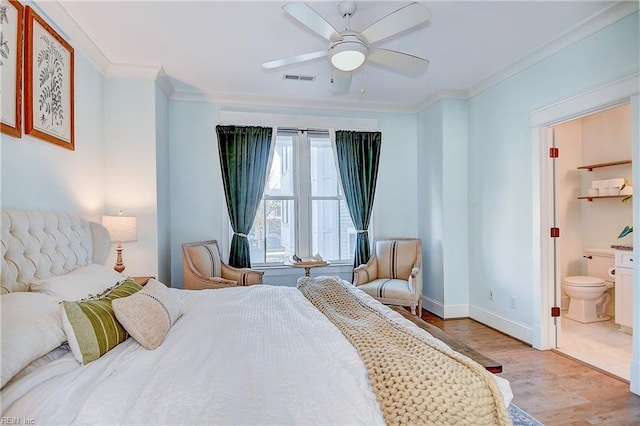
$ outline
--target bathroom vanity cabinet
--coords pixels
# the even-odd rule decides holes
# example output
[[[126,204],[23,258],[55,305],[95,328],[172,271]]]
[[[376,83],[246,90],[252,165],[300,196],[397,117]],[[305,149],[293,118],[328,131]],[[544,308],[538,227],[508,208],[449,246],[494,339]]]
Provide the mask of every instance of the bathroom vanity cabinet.
[[[631,332],[632,324],[633,300],[633,269],[634,258],[633,251],[621,250],[616,250],[615,255],[615,322],[620,325],[623,331],[627,332]]]

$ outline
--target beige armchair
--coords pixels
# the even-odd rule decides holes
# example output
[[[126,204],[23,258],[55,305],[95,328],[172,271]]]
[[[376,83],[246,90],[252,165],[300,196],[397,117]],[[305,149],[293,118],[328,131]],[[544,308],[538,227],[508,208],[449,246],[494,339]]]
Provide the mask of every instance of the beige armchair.
[[[374,249],[370,259],[366,264],[361,265],[354,269],[354,285],[376,299],[385,304],[404,306],[409,306],[413,314],[421,315],[422,309],[421,293],[422,289],[421,252],[421,240],[414,238],[381,238],[374,241]]]
[[[222,261],[219,248],[216,240],[209,240],[200,242],[188,243],[182,244],[183,256],[183,267],[184,289],[204,289],[252,285],[257,284],[262,284],[264,272],[254,270],[247,268],[236,268],[226,264]]]

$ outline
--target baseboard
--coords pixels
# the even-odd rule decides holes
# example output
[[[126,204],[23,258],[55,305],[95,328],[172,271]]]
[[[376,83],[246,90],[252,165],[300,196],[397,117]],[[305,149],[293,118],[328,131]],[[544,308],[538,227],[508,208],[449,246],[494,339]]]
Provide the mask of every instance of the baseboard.
[[[640,377],[640,361],[632,358],[630,376],[632,379],[630,385],[630,391],[636,395],[640,395],[640,380],[636,379]]]
[[[422,296],[422,302],[423,300],[422,308],[436,315],[441,318],[444,318],[444,305],[441,303],[427,297]]]
[[[451,305],[444,305],[440,302],[423,296],[422,298],[423,302],[423,308],[432,313],[444,319],[459,318],[464,318],[469,317],[469,304]]]
[[[468,317],[491,327],[526,343],[531,344],[532,340],[532,329],[523,325],[472,305],[460,304],[462,305],[445,305],[438,301],[422,296],[423,308],[432,313],[444,319]]]
[[[444,305],[444,319],[461,318],[465,318],[469,317],[469,304],[461,304],[459,305]]]
[[[532,342],[532,329],[521,324],[495,314],[482,309],[476,306],[470,305],[469,308],[469,317],[475,320],[513,337],[526,343],[531,344]]]

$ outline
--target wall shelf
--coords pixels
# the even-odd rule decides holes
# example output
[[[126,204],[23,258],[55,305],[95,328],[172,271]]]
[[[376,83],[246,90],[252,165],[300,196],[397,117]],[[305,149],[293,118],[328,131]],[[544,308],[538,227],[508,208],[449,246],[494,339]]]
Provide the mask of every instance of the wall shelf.
[[[629,164],[633,163],[632,162],[631,160],[623,160],[621,161],[617,161],[613,162],[603,163],[588,165],[577,167],[577,169],[581,169],[589,171],[591,171],[596,168],[608,167],[613,166]],[[596,197],[591,197],[594,198]]]
[[[579,199],[585,199],[589,201],[593,201],[595,199],[617,198],[623,198],[628,196],[626,195],[613,195],[609,196],[581,196],[576,198]]]

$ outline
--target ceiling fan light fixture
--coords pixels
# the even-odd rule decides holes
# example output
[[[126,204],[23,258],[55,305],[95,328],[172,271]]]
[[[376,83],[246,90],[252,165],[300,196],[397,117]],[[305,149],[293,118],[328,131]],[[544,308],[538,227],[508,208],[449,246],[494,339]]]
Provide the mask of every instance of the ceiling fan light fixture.
[[[334,44],[330,50],[330,60],[333,66],[339,70],[347,72],[355,70],[363,64],[366,58],[368,51],[367,47],[360,41],[345,40]]]

